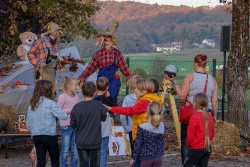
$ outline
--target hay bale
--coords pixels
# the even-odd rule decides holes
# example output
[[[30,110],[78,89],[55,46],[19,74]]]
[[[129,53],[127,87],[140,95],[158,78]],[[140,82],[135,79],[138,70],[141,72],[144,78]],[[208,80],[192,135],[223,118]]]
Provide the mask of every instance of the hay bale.
[[[6,130],[10,130],[14,129],[14,122],[17,122],[18,120],[18,116],[11,105],[0,104],[0,118],[1,118],[7,121],[8,125],[7,124]]]
[[[240,151],[239,146],[240,140],[241,142],[240,135],[240,129],[235,126],[235,125],[231,123],[218,121],[215,125],[215,136],[213,141],[212,142],[212,150],[214,154],[219,153],[217,154],[230,155],[238,155]]]

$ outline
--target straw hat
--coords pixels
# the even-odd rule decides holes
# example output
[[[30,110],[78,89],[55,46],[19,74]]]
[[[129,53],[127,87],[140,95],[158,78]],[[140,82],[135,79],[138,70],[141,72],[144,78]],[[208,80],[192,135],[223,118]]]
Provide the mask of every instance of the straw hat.
[[[107,35],[114,36],[114,34],[119,25],[119,23],[117,20],[116,23],[114,23],[112,27],[107,29],[105,33],[101,34],[103,35]]]
[[[114,34],[119,25],[119,23],[117,20],[113,25],[112,27],[107,29],[106,32],[102,33],[97,36],[97,40],[96,45],[98,45],[98,44],[102,46],[104,46],[104,40],[105,36],[112,36],[112,41],[113,45],[116,45],[116,37],[115,39]]]
[[[46,30],[48,31],[43,34],[44,35],[52,34],[56,35],[63,36],[63,29],[58,26],[58,25],[51,21],[52,22],[47,23],[45,26],[42,30]]]

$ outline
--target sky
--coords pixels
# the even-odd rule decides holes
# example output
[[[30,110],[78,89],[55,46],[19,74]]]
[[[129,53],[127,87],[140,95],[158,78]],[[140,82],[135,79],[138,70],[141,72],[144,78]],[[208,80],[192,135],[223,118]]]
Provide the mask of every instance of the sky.
[[[224,5],[219,3],[219,0],[133,0],[137,2],[138,2],[154,4],[156,3],[160,5],[171,5],[178,6],[183,5],[196,7],[201,6],[208,6],[213,7],[217,5]],[[119,1],[124,1],[122,0],[116,0]]]

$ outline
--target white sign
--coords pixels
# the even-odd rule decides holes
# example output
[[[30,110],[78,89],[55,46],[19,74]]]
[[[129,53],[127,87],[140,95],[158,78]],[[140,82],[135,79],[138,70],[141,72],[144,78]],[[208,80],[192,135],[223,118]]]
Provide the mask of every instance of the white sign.
[[[129,139],[129,135],[125,133],[124,134],[124,130],[122,126],[112,126],[112,133],[109,139],[109,154],[110,156],[127,155],[131,155],[130,143]]]

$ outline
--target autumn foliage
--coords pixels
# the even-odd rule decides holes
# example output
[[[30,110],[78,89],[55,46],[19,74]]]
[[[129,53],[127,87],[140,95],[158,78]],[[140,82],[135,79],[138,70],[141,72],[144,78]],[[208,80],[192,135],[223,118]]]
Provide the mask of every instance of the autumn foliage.
[[[21,32],[30,31],[35,33],[39,35],[44,26],[50,21],[52,21],[60,25],[65,31],[68,37],[76,39],[81,37],[85,38],[89,38],[92,34],[96,34],[97,32],[94,27],[91,20],[93,16],[99,8],[95,3],[96,0],[90,0],[86,1],[78,0],[56,0],[58,1],[50,0],[27,0],[23,1],[9,0],[0,0],[0,41],[0,62],[10,60],[9,57],[13,58],[17,55],[15,54],[16,48],[20,43],[20,39],[18,37]]]

